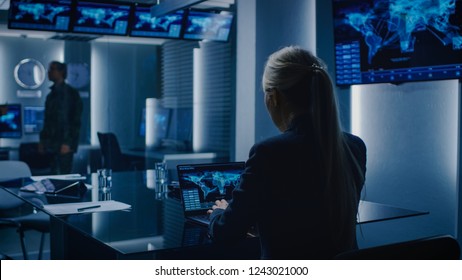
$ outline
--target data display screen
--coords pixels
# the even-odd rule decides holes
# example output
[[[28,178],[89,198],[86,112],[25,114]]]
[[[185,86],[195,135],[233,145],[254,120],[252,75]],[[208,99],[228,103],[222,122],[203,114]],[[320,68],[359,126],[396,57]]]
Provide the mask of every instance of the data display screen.
[[[13,29],[40,30],[46,31],[69,32],[72,3],[70,0],[64,1],[51,1],[53,0],[46,1],[42,0],[36,1],[27,1],[11,0],[8,19],[8,28]]]
[[[414,81],[448,79],[460,79],[462,70],[462,0],[417,0],[413,1],[405,0],[333,0],[336,73],[336,85],[346,85],[376,83],[397,83]]]
[[[91,2],[77,1],[75,15],[72,22],[71,28],[73,32],[98,34],[111,35],[127,35],[128,31],[128,27],[131,10],[131,4],[115,4]]]

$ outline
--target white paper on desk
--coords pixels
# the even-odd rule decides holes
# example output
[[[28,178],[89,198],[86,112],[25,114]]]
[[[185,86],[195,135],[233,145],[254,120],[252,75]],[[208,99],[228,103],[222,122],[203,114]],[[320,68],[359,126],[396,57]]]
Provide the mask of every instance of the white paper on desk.
[[[44,205],[44,209],[50,213],[56,215],[62,215],[79,214],[99,212],[110,211],[126,210],[131,209],[131,205],[120,202],[118,201],[111,200],[107,201],[94,201],[90,202],[68,203],[52,204]],[[88,209],[80,211],[78,209],[92,206],[99,206],[101,207]]]
[[[53,175],[35,176],[31,176],[31,179],[35,181],[40,181],[44,179],[49,179],[68,180],[85,180],[86,178],[87,177],[80,175],[82,174],[74,173],[76,174],[71,174]]]

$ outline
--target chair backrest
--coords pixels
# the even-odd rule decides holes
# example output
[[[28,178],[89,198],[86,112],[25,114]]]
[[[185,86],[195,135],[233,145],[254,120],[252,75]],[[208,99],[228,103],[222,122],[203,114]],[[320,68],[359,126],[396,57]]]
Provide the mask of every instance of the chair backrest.
[[[31,175],[31,171],[29,167],[25,162],[19,161],[9,160],[5,160],[7,161],[0,161],[0,181],[7,181],[7,180],[19,178],[24,177],[30,177]]]
[[[21,161],[6,160],[4,161],[0,161],[0,185],[2,181],[5,181],[25,177],[31,177],[31,171],[29,167],[26,163]],[[9,194],[4,190],[0,188],[0,211],[12,209],[16,208],[23,204],[23,202]]]
[[[102,166],[105,168],[110,168],[116,171],[124,169],[126,167],[126,163],[116,136],[114,133],[105,133],[97,132],[98,137],[101,151],[103,159]]]
[[[354,260],[456,260],[460,259],[460,247],[456,239],[448,235],[440,235],[426,238],[403,242],[355,250],[342,253],[337,255],[335,259]]]

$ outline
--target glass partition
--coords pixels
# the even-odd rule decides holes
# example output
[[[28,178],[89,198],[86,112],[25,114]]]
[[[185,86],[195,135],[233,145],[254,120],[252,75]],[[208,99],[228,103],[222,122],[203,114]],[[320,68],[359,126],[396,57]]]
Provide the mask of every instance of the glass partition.
[[[43,122],[45,102],[53,84],[48,77],[49,64],[53,61],[65,62],[68,68],[66,82],[78,91],[83,105],[78,149],[74,156],[72,173],[85,174],[94,171],[101,166],[101,154],[97,132],[110,132],[115,134],[122,152],[142,155],[146,150],[147,133],[155,133],[155,152],[162,153],[166,150],[170,153],[216,153],[223,160],[229,159],[233,141],[234,95],[234,46],[232,37],[228,42],[205,42],[135,37],[64,33],[59,35],[51,32],[28,30],[9,30],[8,34],[0,32],[0,72],[11,74],[0,77],[2,88],[0,104],[21,104],[26,117],[22,137],[14,139],[0,139],[0,147],[11,149],[9,159],[22,159],[23,151],[19,152],[21,145],[27,143],[38,143]],[[40,69],[34,66],[27,71],[16,69],[16,77],[21,71],[21,79],[13,79],[16,66],[26,59],[44,67]],[[156,114],[145,114],[149,98],[159,100],[159,109]],[[38,154],[37,146],[32,145],[34,150],[25,152]],[[154,161],[165,160],[157,156]],[[217,78],[213,73],[218,73],[222,78]],[[146,127],[153,122],[155,127]],[[147,117],[156,119],[148,121]]]

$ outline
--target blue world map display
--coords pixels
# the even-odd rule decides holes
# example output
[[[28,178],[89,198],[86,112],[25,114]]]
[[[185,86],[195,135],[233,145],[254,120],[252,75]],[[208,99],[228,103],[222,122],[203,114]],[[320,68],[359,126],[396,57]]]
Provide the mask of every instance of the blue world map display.
[[[462,69],[462,0],[419,0],[411,1],[405,0],[343,1],[335,0],[334,5],[334,15],[336,66],[336,80],[338,85],[343,85],[384,82],[402,82],[418,80],[426,80],[460,78]]]

